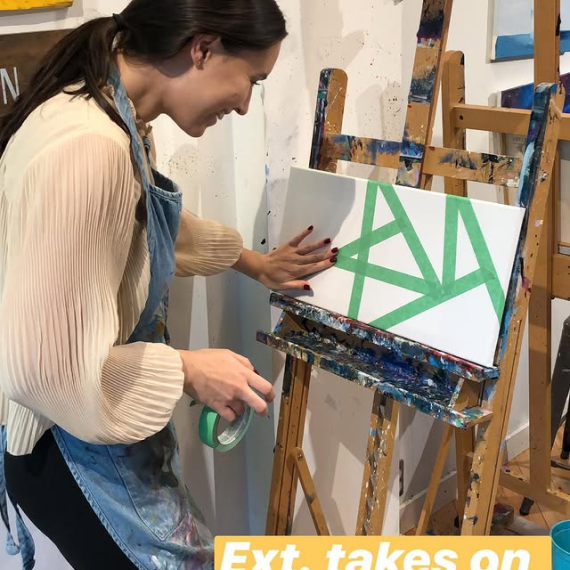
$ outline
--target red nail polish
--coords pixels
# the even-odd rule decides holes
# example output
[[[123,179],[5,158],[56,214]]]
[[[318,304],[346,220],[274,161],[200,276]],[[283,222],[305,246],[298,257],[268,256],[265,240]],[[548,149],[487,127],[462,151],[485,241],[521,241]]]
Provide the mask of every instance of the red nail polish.
[[[327,245],[331,243],[331,239],[328,238],[324,240],[324,243]]]
[[[334,248],[330,251],[334,254],[338,253],[339,249],[335,247],[336,248]]]
[[[304,290],[309,291],[311,290],[311,287],[309,285],[305,285],[304,288]]]
[[[314,227],[315,226],[310,226],[308,229],[308,231],[313,231]]]
[[[329,261],[333,264],[337,262],[338,258],[336,256],[334,257]]]

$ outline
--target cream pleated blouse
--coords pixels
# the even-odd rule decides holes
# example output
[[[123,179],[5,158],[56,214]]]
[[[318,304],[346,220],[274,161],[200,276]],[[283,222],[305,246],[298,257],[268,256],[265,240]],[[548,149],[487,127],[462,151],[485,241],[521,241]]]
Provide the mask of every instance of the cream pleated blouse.
[[[10,142],[0,162],[0,424],[8,426],[8,451],[15,456],[30,453],[44,432],[55,424],[84,441],[95,443],[135,443],[159,431],[169,420],[183,389],[182,361],[177,351],[165,345],[140,342],[126,344],[145,306],[150,277],[146,229],[134,216],[142,190],[131,157],[129,138],[94,101],[61,93],[35,110]],[[177,275],[183,276],[216,274],[232,266],[242,253],[242,240],[239,233],[218,223],[199,219],[185,210],[176,247]],[[140,120],[138,129],[149,131]]]

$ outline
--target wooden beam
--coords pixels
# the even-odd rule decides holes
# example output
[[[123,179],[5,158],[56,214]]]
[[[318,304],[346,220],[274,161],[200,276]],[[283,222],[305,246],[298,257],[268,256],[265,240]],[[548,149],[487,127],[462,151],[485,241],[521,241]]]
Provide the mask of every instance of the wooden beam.
[[[514,187],[518,186],[519,179],[522,163],[520,159],[512,157],[444,148],[429,147],[426,151],[424,166],[425,173],[445,177],[448,182],[457,182],[457,186],[451,184],[450,188],[455,195],[462,195],[464,181],[473,181],[487,184]]]
[[[458,183],[456,192],[463,192],[464,181],[472,181],[494,185],[517,186],[522,163],[521,159],[487,153],[471,152],[452,145],[460,144],[459,139],[451,139],[452,146],[443,148],[431,146],[425,149],[424,170],[426,174],[446,177],[448,182]],[[339,160],[394,169],[398,168],[400,144],[395,142],[340,134],[326,136],[325,142],[328,164],[332,164]]]
[[[294,465],[288,459],[293,449],[302,447],[311,370],[311,366],[301,360],[287,356],[281,402],[280,416],[274,456],[274,462],[266,530],[267,535],[283,536],[291,533],[297,485],[297,474]]]
[[[358,513],[356,536],[381,536],[382,532],[387,501],[391,469],[399,410],[399,404],[376,391],[374,398],[364,469],[360,505]]]
[[[402,145],[402,149],[396,183],[403,185],[421,188],[429,188],[432,178],[423,174],[423,165],[426,147],[430,145],[433,131],[442,76],[442,59],[447,43],[453,0],[423,0],[421,20],[417,36],[417,42]]]
[[[457,480],[457,500],[456,504],[458,517],[461,522],[465,511],[466,500],[468,492],[474,446],[474,429],[469,428],[464,430],[455,429],[456,458]],[[464,379],[460,391],[456,404],[456,409],[463,409],[472,407],[478,405],[481,399],[481,386]]]
[[[538,253],[529,306],[529,407],[530,477],[531,483],[546,490],[551,487],[551,476],[550,457],[552,443],[550,431],[551,427],[551,381],[552,365],[551,361],[552,301],[552,271],[554,247],[555,218],[553,208],[556,203],[553,195],[555,174],[549,181],[548,201],[543,223],[542,236]],[[545,83],[556,83],[560,82],[559,65],[560,41],[560,0],[537,0],[538,8],[534,13],[535,56],[534,61],[535,86]],[[559,161],[555,159],[552,173],[559,165]],[[557,146],[549,151],[558,156]]]
[[[340,134],[327,135],[326,142],[326,151],[329,157],[333,159],[374,166],[397,169],[399,165],[399,155],[401,147],[400,143],[375,139],[371,138]]]
[[[508,472],[503,471],[500,475],[500,485],[518,494],[522,497],[527,497],[535,502],[539,503],[543,506],[565,515],[570,519],[570,494],[565,493],[554,489],[545,489],[536,485],[531,483],[529,480],[515,476]]]
[[[461,104],[454,107],[452,111],[452,121],[459,128],[498,133],[523,135],[527,134],[530,115],[530,111],[526,110]],[[570,141],[570,114],[567,113],[562,115],[560,130],[560,141]]]
[[[560,44],[560,0],[535,0],[534,21],[534,37],[538,39],[534,43],[534,67],[535,85],[537,86],[542,83],[558,83],[560,79],[559,66]]]
[[[328,140],[330,136],[341,134],[344,113],[348,78],[346,73],[339,69],[326,69],[321,72],[318,91],[309,168],[335,173],[337,169],[337,158],[333,149],[328,148]]]
[[[552,293],[553,236],[552,215],[553,193],[549,192],[543,231],[538,254],[529,305],[528,324],[529,348],[529,413],[530,475],[532,483],[546,489],[550,487],[551,475],[550,459],[551,445],[550,422],[551,406],[551,345],[552,313],[551,309]]]
[[[430,482],[416,531],[416,536],[421,536],[426,535],[433,510],[435,501],[440,484],[447,457],[455,428],[447,424],[444,428],[442,439],[430,481]]]
[[[457,104],[452,111],[452,123],[458,128],[507,134],[527,135],[528,128],[530,117],[530,111],[526,110],[495,107],[463,104]]]
[[[445,52],[443,60],[442,91],[443,145],[447,148],[465,150],[466,146],[466,129],[457,127],[453,122],[451,112],[455,105],[465,103],[465,80],[464,57],[463,52]],[[467,185],[465,181],[451,178],[445,178],[445,194],[467,197]],[[426,170],[429,170],[428,158],[426,156]]]
[[[302,487],[304,492],[308,507],[312,517],[318,536],[329,536],[330,534],[322,508],[320,501],[317,494],[313,479],[307,464],[305,455],[302,449],[298,447],[291,451],[290,459],[294,464],[297,470]]]

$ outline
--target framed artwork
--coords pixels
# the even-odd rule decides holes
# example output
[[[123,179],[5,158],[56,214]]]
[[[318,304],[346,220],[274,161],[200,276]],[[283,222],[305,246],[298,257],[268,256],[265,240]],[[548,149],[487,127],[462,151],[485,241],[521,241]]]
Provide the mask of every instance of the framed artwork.
[[[492,21],[491,50],[490,57],[491,61],[500,61],[525,58],[532,58],[534,54],[534,0],[492,0]],[[562,0],[561,5],[561,52],[570,51],[570,1]]]

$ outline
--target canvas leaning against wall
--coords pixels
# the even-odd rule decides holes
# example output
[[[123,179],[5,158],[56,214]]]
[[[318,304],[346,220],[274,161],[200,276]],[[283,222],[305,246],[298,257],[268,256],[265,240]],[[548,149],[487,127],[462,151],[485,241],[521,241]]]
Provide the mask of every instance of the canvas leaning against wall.
[[[309,278],[313,291],[296,295],[301,300],[484,366],[492,366],[524,213],[522,208],[458,197],[306,169],[293,168],[291,172],[281,238],[298,232],[300,228],[314,225],[316,234],[311,239],[331,237],[334,247],[340,248],[337,266]]]
[[[534,53],[534,0],[493,0],[493,21],[491,37],[491,50],[490,57],[491,61],[499,61],[524,58],[532,58]],[[561,1],[561,52],[570,51],[570,1]]]

